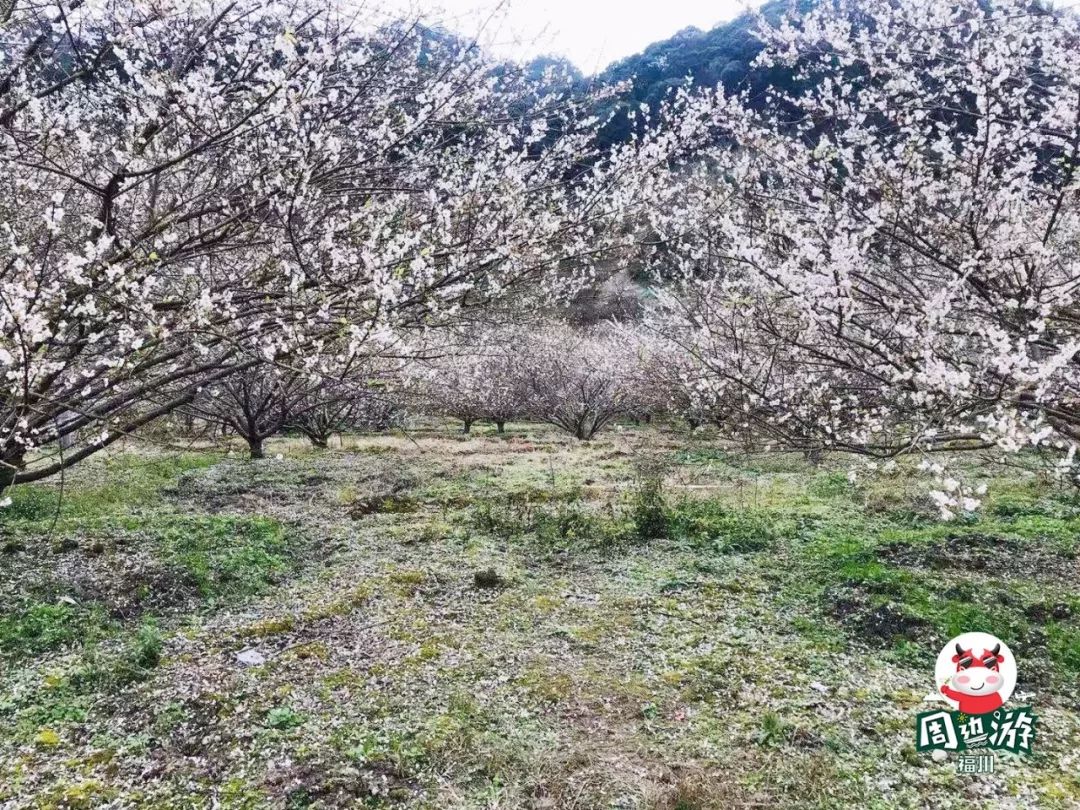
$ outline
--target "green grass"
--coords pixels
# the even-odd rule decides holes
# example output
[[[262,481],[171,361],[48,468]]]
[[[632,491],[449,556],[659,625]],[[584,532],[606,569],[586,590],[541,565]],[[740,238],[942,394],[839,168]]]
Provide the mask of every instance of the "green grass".
[[[1024,652],[1027,660],[1049,667],[1052,681],[1062,685],[1074,676],[1080,663],[1080,614],[1075,610],[1058,610],[1065,618],[1054,618],[1053,611],[1040,609],[1041,603],[1072,604],[1066,583],[1036,579],[1040,571],[1052,572],[1074,560],[1080,533],[1074,498],[1068,491],[1049,495],[1039,487],[1002,480],[993,483],[986,510],[963,520],[946,523],[919,520],[914,525],[902,510],[852,512],[841,506],[826,519],[807,526],[793,546],[802,557],[801,568],[808,576],[791,588],[805,602],[823,603],[852,640],[882,647],[901,655],[927,661],[935,646],[964,631],[981,630],[994,633]],[[808,482],[806,489],[817,497],[856,502],[862,496],[856,491],[845,494],[835,477],[823,472]],[[892,503],[911,502],[913,482],[905,486],[902,480],[893,482]],[[970,565],[956,555],[971,555]],[[1027,561],[1032,554],[1043,563]]]
[[[0,699],[0,724],[10,723],[19,739],[30,740],[40,733],[40,729],[59,730],[86,722],[92,707],[101,695],[115,694],[117,690],[149,678],[161,661],[165,637],[154,620],[146,618],[136,627],[127,629],[115,627],[110,648],[100,646],[97,639],[90,637],[80,638],[81,654],[72,667],[48,673],[37,689]]]
[[[956,775],[911,748],[911,721],[930,685],[936,649],[957,632],[984,628],[1008,640],[1026,673],[1039,674],[1040,755],[1009,773],[1018,794],[1069,807],[1080,787],[1059,774],[1077,740],[1064,720],[1080,668],[1080,600],[1071,579],[1080,530],[1076,497],[1005,473],[992,480],[985,510],[973,517],[942,525],[925,499],[926,481],[910,469],[853,483],[838,458],[812,468],[800,455],[747,455],[646,428],[580,446],[526,425],[516,441],[423,432],[419,444],[380,437],[347,450],[255,464],[205,455],[159,458],[123,454],[71,477],[61,503],[53,485],[15,488],[13,509],[0,517],[0,531],[19,537],[20,547],[0,556],[0,595],[0,805],[30,788],[41,806],[202,806],[215,798],[225,807],[304,806],[623,806],[648,810],[726,806],[935,806],[956,793]],[[235,654],[248,646],[266,656],[262,665],[244,667]],[[895,802],[874,795],[883,780],[893,785]],[[647,456],[660,459],[652,478],[638,462]],[[328,548],[311,565],[313,540]],[[499,587],[481,587],[487,570]]]
[[[145,507],[162,501],[162,490],[190,471],[206,469],[218,460],[217,455],[192,453],[147,457],[128,453],[114,457],[101,459],[95,479],[106,483],[68,487],[62,492],[56,478],[47,485],[20,485],[11,488],[4,493],[11,498],[11,504],[0,512],[0,525],[16,529],[25,529],[51,525],[56,519],[61,530],[72,526],[76,528],[95,518],[117,516],[133,506]]]
[[[168,610],[174,605],[189,607],[193,597],[207,606],[251,597],[265,592],[296,569],[295,540],[281,523],[269,518],[171,515],[150,516],[137,532],[116,525],[112,533],[114,547],[103,553],[115,557],[139,551],[149,553],[161,566],[154,575],[132,583],[133,591],[121,595],[150,610]],[[123,627],[123,622],[110,616],[110,604],[88,599],[59,580],[33,594],[25,594],[22,599],[0,613],[0,657],[12,661],[67,647],[77,647],[109,637]],[[100,557],[106,564],[110,556]]]
[[[577,495],[538,494],[530,491],[527,497],[516,494],[475,504],[468,512],[470,525],[475,529],[502,537],[537,543],[542,549],[576,547],[582,549],[617,548],[630,543],[669,538],[722,553],[748,553],[770,549],[783,536],[794,531],[794,522],[789,514],[772,510],[735,507],[720,501],[681,498],[672,502],[656,485],[639,485],[620,502],[608,501],[600,508],[580,501]]]
[[[721,502],[705,500],[682,500],[673,507],[668,518],[668,536],[695,544],[708,546],[720,552],[746,553],[766,550],[774,546],[783,531],[784,516],[773,511],[754,509],[734,509]]]
[[[1080,628],[1073,626],[1066,626],[1055,622],[1047,625],[1047,632],[1050,650],[1054,662],[1065,672],[1075,677],[1080,676]]]
[[[61,647],[86,643],[104,635],[111,626],[106,613],[97,604],[87,607],[64,603],[30,602],[0,616],[0,659],[15,660],[55,650]]]
[[[540,553],[576,548],[580,550],[610,548],[634,539],[634,523],[626,517],[600,513],[586,505],[573,500],[568,502],[526,502],[511,500],[478,504],[468,512],[467,524],[473,529],[502,538],[528,544]]]
[[[295,568],[295,562],[291,555],[295,548],[288,532],[278,521],[262,517],[180,516],[167,518],[154,527],[153,541],[162,560],[174,566],[182,576],[194,584],[204,599],[212,601],[227,598],[240,598],[261,594]]]
[[[297,536],[278,521],[268,517],[185,514],[165,496],[182,476],[204,470],[216,461],[212,455],[190,454],[157,458],[125,454],[100,461],[95,474],[68,482],[63,495],[53,486],[21,486],[11,489],[12,504],[0,513],[0,532],[21,538],[0,557],[0,577],[8,576],[10,585],[0,605],[0,674],[61,656],[31,687],[0,696],[0,726],[9,722],[20,740],[32,741],[42,728],[63,734],[66,727],[85,722],[94,700],[150,678],[162,662],[172,630],[201,611],[212,611],[265,593],[299,569]],[[41,572],[39,577],[9,576],[5,567]],[[67,571],[84,572],[80,581],[67,580]]]

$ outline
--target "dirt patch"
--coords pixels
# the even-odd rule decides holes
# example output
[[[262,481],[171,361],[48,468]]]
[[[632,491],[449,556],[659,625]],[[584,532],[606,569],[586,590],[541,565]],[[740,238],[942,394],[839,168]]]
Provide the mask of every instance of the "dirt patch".
[[[164,564],[148,554],[127,555],[116,554],[103,557],[84,567],[72,567],[68,590],[81,601],[102,603],[114,619],[133,619],[148,611],[158,611],[194,606],[199,598],[199,584],[189,571]]]
[[[882,601],[880,596],[876,597],[864,587],[855,583],[845,583],[829,589],[825,594],[831,613],[856,637],[866,643],[881,646],[889,646],[899,640],[906,640],[917,643],[928,643],[936,637],[933,626],[927,621],[908,612],[903,605],[893,601]]]
[[[312,757],[301,763],[295,763],[283,768],[276,768],[268,773],[265,785],[268,793],[287,807],[306,807],[310,806],[339,807],[361,806],[382,796],[391,803],[406,803],[420,795],[422,791],[418,782],[400,771],[392,762],[376,760],[342,767],[340,752],[327,751],[322,757]]]
[[[3,573],[6,587],[0,587],[0,606],[15,605],[27,598],[50,602],[68,598],[85,605],[100,605],[113,619],[130,620],[148,612],[193,608],[199,600],[199,585],[190,572],[161,560],[150,550],[121,549],[97,549],[97,540],[83,538],[69,551],[56,553],[41,545],[32,545],[15,560],[8,560]]]
[[[350,517],[356,519],[375,514],[410,514],[419,511],[420,505],[416,499],[406,495],[395,493],[387,493],[358,499],[349,510]]]
[[[256,511],[261,503],[287,504],[316,502],[331,503],[345,499],[354,503],[362,501],[382,501],[389,497],[399,496],[415,488],[419,482],[418,476],[395,459],[374,458],[359,454],[350,454],[343,457],[310,459],[268,459],[254,462],[230,459],[208,469],[192,471],[181,478],[176,485],[163,493],[169,498],[211,513]]]
[[[926,570],[963,572],[998,579],[1043,579],[1047,577],[1075,581],[1080,575],[1080,560],[1068,558],[1051,546],[987,534],[965,534],[952,536],[936,542],[916,544],[901,542],[885,547],[878,555],[883,560],[903,567]]]
[[[1029,605],[1024,611],[1026,618],[1033,623],[1045,624],[1051,621],[1062,621],[1073,617],[1073,610],[1067,603],[1042,601]]]

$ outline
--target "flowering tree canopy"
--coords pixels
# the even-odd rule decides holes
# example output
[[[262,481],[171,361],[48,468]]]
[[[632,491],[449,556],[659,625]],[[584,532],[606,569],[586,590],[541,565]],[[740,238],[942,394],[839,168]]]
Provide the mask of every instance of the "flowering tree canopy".
[[[626,209],[629,184],[613,191],[609,178],[625,175],[633,160],[615,155],[603,160],[592,153],[597,122],[586,114],[590,99],[569,99],[554,76],[532,83],[515,67],[491,64],[478,50],[415,25],[382,23],[367,7],[362,14],[321,2],[70,0],[16,5],[0,32],[0,486],[49,476],[192,399],[199,389],[259,361],[336,357],[340,363],[386,351],[403,329],[431,327],[459,310],[521,288],[546,296],[569,277],[583,277],[619,234],[609,220]]]
[[[712,397],[729,403],[741,424],[783,444],[848,450],[888,459],[910,451],[1045,448],[1068,466],[1080,437],[1080,78],[1075,66],[1080,24],[1073,14],[1055,14],[1030,1],[832,0],[794,21],[763,29],[762,64],[791,66],[805,91],[796,97],[775,96],[764,112],[722,94],[683,94],[667,108],[680,124],[673,136],[735,145],[700,150],[676,168],[650,222],[660,238],[653,265],[683,283],[665,296],[654,321],[661,331],[695,354],[707,370]]]
[[[521,366],[527,385],[528,412],[535,418],[553,424],[581,440],[589,440],[615,420],[646,410],[641,392],[641,356],[637,342],[628,339],[624,330],[605,325],[584,329],[575,329],[564,324],[552,323],[530,335]]]
[[[264,459],[264,441],[320,403],[311,397],[312,383],[301,373],[285,371],[270,363],[262,363],[230,375],[219,383],[203,390],[186,409],[211,424],[224,426],[233,430],[248,443],[251,459]]]
[[[413,388],[424,407],[433,412],[460,420],[466,434],[477,420],[494,421],[499,432],[503,432],[505,423],[526,413],[528,394],[522,359],[529,333],[521,328],[475,326],[469,329],[455,330],[444,334],[441,345],[428,349],[433,357],[412,370]]]

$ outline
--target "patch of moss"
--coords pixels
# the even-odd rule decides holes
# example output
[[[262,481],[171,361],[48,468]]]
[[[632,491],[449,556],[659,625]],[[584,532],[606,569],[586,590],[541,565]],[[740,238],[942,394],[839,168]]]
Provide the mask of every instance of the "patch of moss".
[[[374,586],[366,582],[354,587],[344,595],[325,604],[309,608],[301,615],[304,622],[316,622],[339,616],[345,616],[368,603],[376,593]]]
[[[116,791],[108,787],[100,781],[95,779],[89,779],[74,784],[62,785],[48,790],[40,799],[37,805],[41,810],[85,810],[105,804],[108,800],[116,795]]]
[[[315,641],[291,647],[284,653],[283,660],[304,660],[327,661],[330,656],[330,651],[327,645],[321,642]]]
[[[547,703],[559,703],[574,693],[574,679],[567,673],[536,669],[530,669],[525,671],[517,683],[526,690],[534,699]]]
[[[251,639],[265,638],[291,632],[296,628],[296,619],[291,616],[279,616],[261,620],[241,628],[237,631],[237,635],[242,638]]]

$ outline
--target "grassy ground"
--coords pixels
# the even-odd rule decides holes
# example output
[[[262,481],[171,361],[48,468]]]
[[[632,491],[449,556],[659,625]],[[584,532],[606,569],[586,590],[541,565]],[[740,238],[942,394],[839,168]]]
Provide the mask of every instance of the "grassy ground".
[[[582,445],[535,426],[513,426],[507,435],[455,436],[447,430],[351,439],[322,454],[280,439],[261,463],[209,452],[171,455],[132,450],[83,464],[63,483],[13,489],[13,505],[0,514],[0,808],[398,807],[583,808],[842,807],[1080,806],[1080,576],[1080,499],[1021,476],[994,479],[981,517],[943,526],[926,506],[924,481],[902,470],[858,486],[848,483],[842,459],[813,468],[792,456],[740,456],[703,439],[652,428],[624,428]],[[1040,721],[1036,753],[1023,761],[998,758],[998,773],[970,777],[913,750],[914,716],[928,706],[936,652],[951,635],[976,628],[997,633],[1019,656],[1020,685]]]

